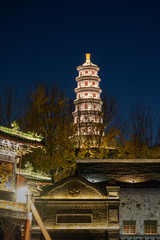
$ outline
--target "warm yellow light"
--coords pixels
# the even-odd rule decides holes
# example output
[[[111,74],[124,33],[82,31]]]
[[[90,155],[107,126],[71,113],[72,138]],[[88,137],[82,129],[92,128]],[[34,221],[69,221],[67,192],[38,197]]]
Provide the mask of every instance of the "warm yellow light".
[[[90,53],[86,53],[86,62],[90,62]]]
[[[28,189],[25,185],[25,187],[18,188],[17,193],[16,202],[25,203],[26,203],[27,199],[26,194],[27,196],[28,190]]]

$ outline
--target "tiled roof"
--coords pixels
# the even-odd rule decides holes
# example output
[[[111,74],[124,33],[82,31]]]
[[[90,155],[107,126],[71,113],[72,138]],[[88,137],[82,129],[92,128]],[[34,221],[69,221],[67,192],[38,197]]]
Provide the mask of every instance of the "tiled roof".
[[[44,138],[41,136],[37,136],[39,135],[30,132],[26,133],[21,131],[17,128],[13,127],[12,128],[4,127],[0,126],[0,137],[1,139],[5,139],[11,141],[24,144],[28,144],[28,145],[37,147],[39,146],[43,146],[44,144]]]
[[[126,183],[138,183],[150,181],[160,181],[160,159],[78,159],[77,162],[78,169],[81,176],[92,182],[106,182],[112,180],[113,180]]]

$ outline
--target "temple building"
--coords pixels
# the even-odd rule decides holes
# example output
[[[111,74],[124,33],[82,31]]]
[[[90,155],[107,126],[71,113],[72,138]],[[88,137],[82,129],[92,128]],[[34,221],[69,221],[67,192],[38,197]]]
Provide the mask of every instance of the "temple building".
[[[82,136],[94,134],[96,135],[100,133],[98,127],[99,123],[103,123],[102,112],[102,103],[100,95],[102,91],[99,86],[99,83],[101,80],[98,74],[99,68],[99,67],[91,62],[89,53],[87,53],[86,56],[86,62],[83,64],[77,67],[78,74],[78,78],[76,76],[77,88],[75,88],[76,98],[74,101],[75,106],[75,110],[73,113],[74,118],[74,122],[77,126],[78,130],[78,136]]]
[[[20,131],[18,126],[14,121],[12,124],[12,128],[2,127],[0,125],[0,221],[1,225],[0,234],[0,239],[4,239],[7,240],[11,239],[16,240],[22,239],[24,235],[26,219],[28,218],[28,213],[26,203],[26,196],[24,190],[26,186],[26,180],[17,173],[17,162],[21,164],[22,156],[32,151],[34,148],[43,147],[43,140],[41,137],[31,133],[24,133]]]

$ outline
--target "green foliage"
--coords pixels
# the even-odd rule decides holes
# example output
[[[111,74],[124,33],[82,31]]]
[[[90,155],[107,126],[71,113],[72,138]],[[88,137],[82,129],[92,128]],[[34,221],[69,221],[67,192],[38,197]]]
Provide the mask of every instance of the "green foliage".
[[[75,169],[75,163],[74,138],[70,138],[72,137],[74,128],[72,122],[72,116],[70,113],[70,107],[66,98],[64,94],[60,92],[55,86],[50,86],[49,90],[46,86],[39,85],[35,92],[31,95],[31,101],[25,115],[21,120],[20,123],[24,130],[36,132],[44,136],[45,148],[40,150],[38,149],[33,152],[33,154],[26,155],[26,160],[30,161],[35,169],[39,168],[44,171],[52,173],[54,178],[58,180],[63,177],[74,173]]]
[[[32,153],[26,156],[22,164],[28,161],[33,165],[33,171],[37,170],[52,174],[54,181],[58,181],[70,175],[74,175],[76,167],[76,158],[91,158],[95,159],[116,158],[126,158],[130,159],[139,158],[160,158],[160,146],[151,146],[152,140],[152,133],[153,115],[150,109],[137,104],[131,108],[129,124],[127,124],[119,114],[116,100],[112,97],[110,98],[106,95],[103,101],[103,111],[102,115],[104,120],[103,123],[96,123],[96,127],[93,123],[90,127],[91,129],[90,134],[83,136],[77,136],[77,126],[73,124],[71,105],[66,98],[65,95],[54,86],[47,87],[40,84],[34,93],[32,94],[29,105],[24,116],[19,122],[22,128],[26,131],[35,132],[40,135],[44,136],[45,146],[43,149],[37,149]],[[99,134],[94,131],[97,127]]]

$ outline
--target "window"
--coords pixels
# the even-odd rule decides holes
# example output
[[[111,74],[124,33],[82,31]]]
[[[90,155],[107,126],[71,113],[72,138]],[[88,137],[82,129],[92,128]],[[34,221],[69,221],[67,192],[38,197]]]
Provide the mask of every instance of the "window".
[[[88,71],[86,69],[85,74],[88,74]]]
[[[97,117],[95,117],[95,121],[97,121]]]
[[[79,83],[79,86],[81,86],[81,83]]]
[[[96,105],[94,105],[94,108],[96,108]]]
[[[123,221],[123,234],[135,234],[136,232],[136,221]]]
[[[96,93],[93,93],[93,97],[96,97]]]
[[[59,223],[91,223],[92,221],[92,215],[90,214],[57,214],[56,217],[56,222]]]
[[[95,85],[95,82],[92,82],[92,85]]]
[[[94,71],[92,71],[92,74],[94,74]]]
[[[89,119],[88,118],[88,116],[85,116],[85,120]]]
[[[157,232],[157,221],[152,221],[154,220],[150,221],[144,221],[144,230],[145,234],[156,234]]]
[[[84,108],[85,106],[85,109],[88,109],[88,104],[85,104]]]
[[[80,98],[80,94],[79,93],[78,98]]]
[[[80,72],[80,75],[82,75],[82,72]]]
[[[86,92],[85,95],[86,96],[89,94]]]
[[[85,85],[86,86],[88,86],[88,82],[86,80]]]
[[[86,133],[88,133],[88,129],[86,128],[85,127],[83,131]]]

